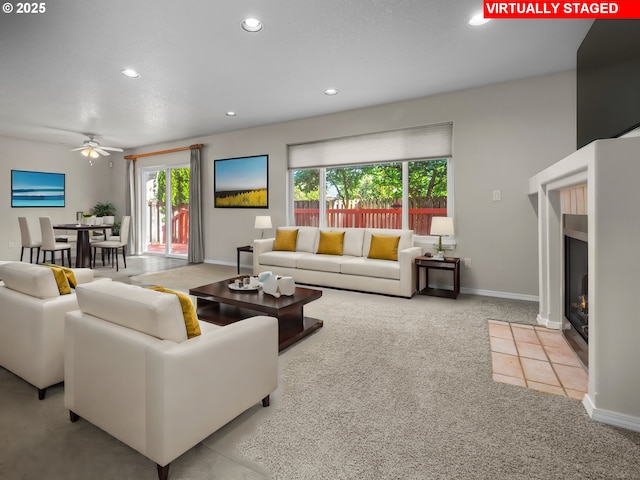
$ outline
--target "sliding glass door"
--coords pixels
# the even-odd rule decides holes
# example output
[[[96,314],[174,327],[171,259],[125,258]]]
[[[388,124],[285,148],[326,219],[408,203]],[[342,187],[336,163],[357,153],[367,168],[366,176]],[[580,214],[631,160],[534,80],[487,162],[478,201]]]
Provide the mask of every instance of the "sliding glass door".
[[[168,167],[151,167],[142,169],[142,229],[143,233],[142,245],[144,253],[153,253],[186,258],[188,245],[189,180],[190,171],[188,166],[179,165]]]

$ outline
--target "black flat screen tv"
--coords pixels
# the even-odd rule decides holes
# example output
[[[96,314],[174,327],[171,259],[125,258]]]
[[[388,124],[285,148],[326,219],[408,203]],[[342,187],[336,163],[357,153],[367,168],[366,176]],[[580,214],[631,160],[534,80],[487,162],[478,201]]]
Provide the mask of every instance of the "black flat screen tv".
[[[597,139],[616,138],[640,126],[640,20],[620,20],[598,19],[593,24],[577,51],[577,149]]]
[[[15,170],[11,170],[11,207],[15,208],[32,207],[30,208],[57,207],[65,207],[65,173],[42,172]]]

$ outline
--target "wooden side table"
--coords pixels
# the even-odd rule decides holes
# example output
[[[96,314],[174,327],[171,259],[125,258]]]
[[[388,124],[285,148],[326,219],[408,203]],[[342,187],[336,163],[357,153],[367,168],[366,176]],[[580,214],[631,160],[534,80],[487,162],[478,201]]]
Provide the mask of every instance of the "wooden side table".
[[[420,256],[415,259],[416,273],[416,289],[419,294],[443,297],[456,299],[460,292],[460,258],[456,258],[450,257],[443,260],[434,260],[433,258],[425,256]],[[429,269],[440,270],[444,270],[452,272],[453,276],[453,290],[449,289],[435,288],[429,287]],[[421,291],[420,286],[420,269],[425,269],[425,278],[426,286]]]
[[[248,246],[243,246],[237,247],[237,273],[240,274],[240,253],[242,252],[253,253],[253,246],[251,245],[246,245]]]

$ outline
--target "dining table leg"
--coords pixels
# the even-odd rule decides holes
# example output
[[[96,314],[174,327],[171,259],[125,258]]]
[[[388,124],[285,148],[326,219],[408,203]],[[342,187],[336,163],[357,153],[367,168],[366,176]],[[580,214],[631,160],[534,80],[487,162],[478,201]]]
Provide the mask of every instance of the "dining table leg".
[[[77,239],[76,264],[76,268],[91,268],[91,249],[89,239],[89,230],[78,230]]]

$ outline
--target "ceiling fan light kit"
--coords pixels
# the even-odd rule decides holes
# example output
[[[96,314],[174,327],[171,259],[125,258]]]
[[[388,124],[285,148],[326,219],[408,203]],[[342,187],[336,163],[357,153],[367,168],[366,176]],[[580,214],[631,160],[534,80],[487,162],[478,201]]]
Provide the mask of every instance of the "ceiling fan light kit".
[[[89,140],[85,140],[82,145],[69,151],[79,151],[83,156],[93,158],[91,159],[99,158],[100,155],[106,156],[110,155],[109,151],[119,152],[123,152],[123,149],[116,147],[112,147],[102,146],[94,140],[95,136],[90,134]]]

